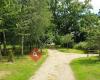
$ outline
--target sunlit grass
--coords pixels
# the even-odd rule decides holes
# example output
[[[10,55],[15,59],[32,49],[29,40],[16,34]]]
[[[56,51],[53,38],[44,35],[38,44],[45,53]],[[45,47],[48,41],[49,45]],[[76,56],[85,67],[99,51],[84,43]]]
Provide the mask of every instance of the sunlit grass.
[[[45,60],[47,56],[46,52],[48,51],[46,51],[44,55],[42,57],[38,62],[34,62],[29,56],[25,56],[18,59],[16,59],[14,63],[8,63],[6,62],[0,63],[0,71],[6,71],[10,73],[12,74],[6,75],[5,78],[4,76],[2,80],[28,80],[34,73],[35,75],[35,73],[41,65]]]
[[[90,58],[82,58],[74,60],[71,64],[72,69],[74,72],[76,79],[77,80],[100,80],[100,62],[97,57],[92,57]]]
[[[67,53],[75,53],[82,54],[86,52],[82,50],[73,49],[65,48],[58,48],[59,51]]]

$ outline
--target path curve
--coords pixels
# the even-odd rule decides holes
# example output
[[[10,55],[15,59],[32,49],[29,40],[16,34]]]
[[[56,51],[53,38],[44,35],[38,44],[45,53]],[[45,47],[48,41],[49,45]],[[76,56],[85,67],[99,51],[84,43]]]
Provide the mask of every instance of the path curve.
[[[71,69],[70,65],[69,64],[73,59],[82,57],[86,57],[88,55],[84,54],[75,54],[71,53],[66,55],[62,52],[60,52],[56,50],[49,49],[48,52],[49,52],[48,57],[47,59],[36,73],[36,74],[29,79],[30,80],[75,80],[75,78]]]

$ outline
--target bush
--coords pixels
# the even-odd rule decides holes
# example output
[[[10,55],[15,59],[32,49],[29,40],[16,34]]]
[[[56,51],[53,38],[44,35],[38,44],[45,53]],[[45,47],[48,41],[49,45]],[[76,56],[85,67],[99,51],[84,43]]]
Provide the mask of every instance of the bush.
[[[10,48],[8,51],[8,62],[14,62],[14,55],[12,50]]]
[[[92,43],[90,40],[87,44],[87,49],[90,50],[99,50],[100,48],[99,47],[100,45],[96,44],[97,43]]]
[[[21,46],[20,45],[16,45],[12,47],[12,48],[14,52],[14,54],[18,56],[19,55],[21,55]]]
[[[88,43],[88,48],[94,50],[100,50],[100,36],[98,35],[93,36],[89,37],[87,41]]]
[[[88,48],[87,43],[88,42],[81,42],[75,45],[74,46],[75,49],[79,49],[86,50]]]
[[[72,34],[68,34],[63,36],[57,35],[55,37],[55,41],[54,39],[55,44],[60,46],[61,45],[63,47],[72,48],[74,44],[73,35]]]
[[[54,41],[55,44],[57,45],[61,45],[61,36],[57,35],[56,34]]]
[[[68,34],[66,35],[61,37],[61,44],[63,47],[72,48],[74,43],[73,36],[72,34]]]
[[[89,50],[97,50],[98,48],[97,47],[98,45],[94,43],[90,42],[92,41],[88,41],[86,42],[81,42],[75,45],[74,46],[75,50],[76,49]]]

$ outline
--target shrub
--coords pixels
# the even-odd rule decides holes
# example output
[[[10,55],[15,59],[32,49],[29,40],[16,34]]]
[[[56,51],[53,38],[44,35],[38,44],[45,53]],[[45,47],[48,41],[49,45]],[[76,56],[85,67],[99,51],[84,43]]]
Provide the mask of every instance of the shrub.
[[[61,45],[64,47],[70,48],[73,47],[74,42],[73,37],[73,35],[72,34],[68,34],[66,35],[61,37]]]
[[[98,45],[90,41],[86,41],[88,42],[81,42],[75,45],[74,46],[75,50],[76,49],[89,50],[97,50],[98,48],[97,49]]]
[[[100,48],[99,47],[100,45],[96,43],[92,43],[90,40],[87,44],[87,49],[90,50],[99,50]]]
[[[87,41],[88,43],[88,48],[91,49],[96,50],[100,50],[100,36],[98,35],[93,36],[89,37]]]
[[[61,45],[61,36],[60,35],[56,35],[55,38],[54,43],[57,45]]]
[[[87,43],[88,42],[81,42],[75,45],[74,46],[75,49],[79,49],[86,50],[88,48]]]
[[[12,50],[10,48],[8,51],[8,62],[13,62],[14,60],[14,55]]]

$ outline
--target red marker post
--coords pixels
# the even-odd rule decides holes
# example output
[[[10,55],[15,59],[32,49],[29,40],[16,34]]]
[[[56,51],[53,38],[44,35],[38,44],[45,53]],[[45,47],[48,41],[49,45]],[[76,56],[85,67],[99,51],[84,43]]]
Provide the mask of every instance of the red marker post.
[[[42,56],[41,53],[38,48],[35,48],[31,51],[30,56],[31,57],[33,61],[37,62],[41,57]]]

